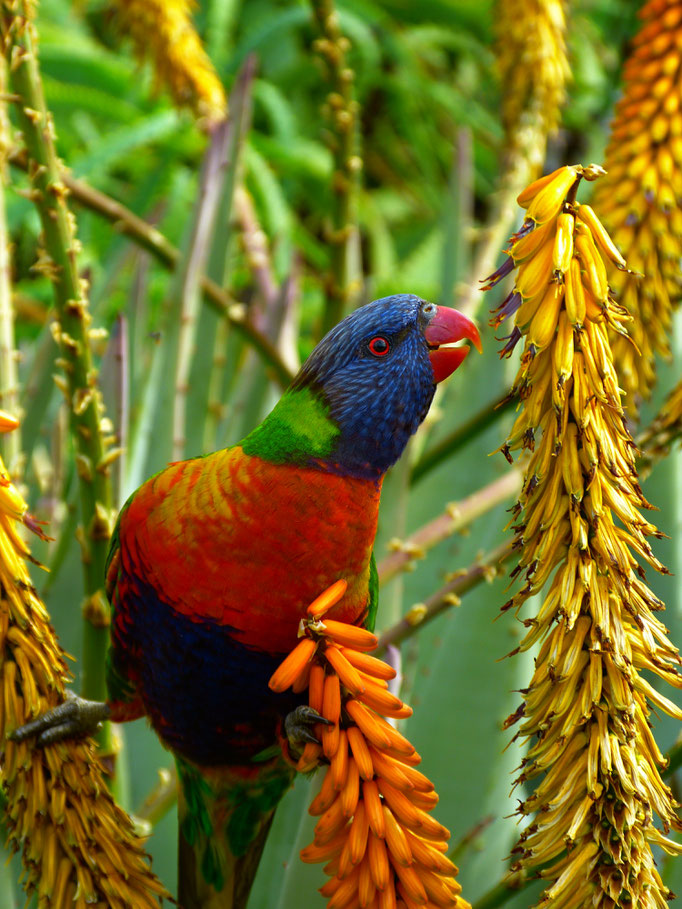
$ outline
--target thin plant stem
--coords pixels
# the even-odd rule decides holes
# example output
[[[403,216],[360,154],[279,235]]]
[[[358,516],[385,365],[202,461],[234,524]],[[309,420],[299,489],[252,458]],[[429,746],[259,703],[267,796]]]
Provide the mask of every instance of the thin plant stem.
[[[449,202],[447,206],[445,226],[446,248],[443,258],[443,298],[446,302],[462,292],[463,275],[470,273],[470,238],[473,208],[473,143],[471,131],[468,127],[461,127],[457,130],[454,146],[453,162],[449,182]]]
[[[67,400],[78,475],[81,523],[79,538],[81,545],[85,587],[82,692],[87,699],[102,700],[106,697],[105,654],[108,642],[109,609],[102,586],[113,516],[109,463],[100,425],[103,413],[89,337],[90,318],[85,285],[78,273],[74,218],[67,206],[68,191],[63,181],[54,145],[52,120],[46,108],[37,58],[35,34],[28,6],[23,3],[3,2],[1,7],[3,40],[13,89],[17,96],[18,117],[28,155],[27,167],[31,186],[30,196],[36,207],[42,223],[44,251],[37,266],[53,284],[55,303],[54,335],[59,345],[62,374],[57,381]],[[107,749],[111,744],[110,735],[99,742]]]
[[[241,239],[246,259],[263,306],[263,324],[258,324],[258,328],[272,340],[272,333],[267,331],[268,315],[272,308],[276,306],[280,296],[280,289],[274,271],[266,236],[259,223],[252,197],[242,184],[236,188],[234,196],[234,210],[241,232]]]
[[[405,540],[394,539],[388,545],[393,551],[379,563],[378,568],[380,583],[385,584],[400,572],[408,571],[412,569],[416,560],[425,557],[428,551],[439,543],[468,526],[473,521],[497,505],[518,493],[521,486],[522,472],[519,468],[507,472],[501,477],[459,502],[452,503],[446,507],[445,512],[419,529]]]
[[[153,828],[173,807],[177,803],[178,780],[176,767],[174,763],[168,767],[158,768],[159,780],[152,790],[148,793],[144,800],[134,814],[135,819],[143,822]]]
[[[116,444],[120,447],[121,455],[115,463],[115,473],[113,479],[115,498],[118,507],[122,506],[122,491],[124,487],[126,471],[126,453],[128,441],[130,416],[129,385],[130,380],[129,369],[128,340],[128,320],[122,313],[117,316],[116,330],[113,341],[115,346],[114,353],[115,423],[117,429]]]
[[[530,164],[522,155],[516,154],[509,159],[504,170],[499,190],[494,198],[492,209],[486,225],[480,233],[469,282],[456,296],[456,306],[470,317],[475,315],[482,301],[480,281],[493,272],[500,253],[500,249],[506,246],[506,242],[519,216],[516,197],[528,181],[532,169]]]
[[[358,175],[363,163],[357,151],[357,138],[358,104],[354,97],[353,85],[355,74],[346,57],[351,42],[340,31],[337,11],[332,0],[312,0],[312,9],[320,34],[314,43],[314,49],[325,60],[330,89],[325,102],[324,113],[331,127],[327,134],[327,140],[334,159],[334,172],[332,178],[332,204],[331,223],[327,238],[331,248],[331,267],[325,281],[326,302],[323,320],[323,332],[327,331],[342,318],[351,299],[360,290],[355,279],[359,269],[355,267],[354,257],[359,256],[356,217],[356,200]]]
[[[159,230],[104,193],[62,171],[60,180],[76,202],[111,222],[118,231],[127,236],[139,246],[152,254],[163,266],[172,271],[177,267],[181,253]],[[292,375],[273,344],[247,320],[245,307],[207,275],[201,274],[199,281],[204,301],[215,310],[224,315],[234,327],[250,344],[271,370],[276,381],[283,387],[290,383]],[[10,156],[10,163],[25,169],[27,165],[22,154],[15,153]]]
[[[483,581],[490,581],[500,574],[503,563],[510,558],[513,552],[512,542],[508,542],[500,545],[446,584],[423,603],[409,611],[404,617],[380,634],[376,654],[381,655],[390,643],[396,645],[411,637],[426,624],[448,609],[460,605],[460,597]]]
[[[199,277],[205,266],[217,213],[217,206],[225,171],[229,166],[229,151],[232,141],[234,120],[228,119],[215,127],[205,159],[192,235],[185,255],[180,265],[172,296],[178,294],[179,298],[171,302],[172,312],[179,306],[179,317],[176,327],[177,347],[171,354],[175,360],[172,414],[172,460],[178,460],[185,456],[185,425],[190,371],[194,347],[199,301]]]
[[[412,469],[410,479],[411,484],[415,484],[429,472],[457,451],[461,449],[500,418],[515,402],[506,395],[502,398],[498,398],[484,407],[450,434],[426,450],[417,461]]]
[[[6,102],[3,97],[0,101],[0,408],[15,417],[19,417],[17,354],[15,347],[14,330],[14,317],[11,294],[11,278],[10,244],[7,225],[4,189],[7,183],[7,157],[10,144],[10,127]],[[20,429],[4,434],[1,439],[2,455],[12,477],[16,479],[21,472],[20,458],[21,446]],[[0,59],[0,91],[4,95],[6,91],[7,75],[7,66],[5,60]]]

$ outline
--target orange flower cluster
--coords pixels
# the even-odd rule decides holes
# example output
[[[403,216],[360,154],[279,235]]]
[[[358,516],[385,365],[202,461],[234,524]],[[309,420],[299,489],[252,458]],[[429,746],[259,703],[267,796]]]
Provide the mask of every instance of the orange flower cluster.
[[[616,297],[634,317],[629,332],[636,346],[623,337],[613,336],[613,351],[620,383],[628,395],[629,405],[635,396],[649,397],[656,379],[655,354],[670,355],[669,342],[672,312],[681,298],[682,214],[678,203],[682,193],[682,103],[680,99],[680,80],[682,72],[682,0],[650,0],[639,12],[644,24],[633,40],[633,50],[623,69],[623,95],[617,106],[604,162],[608,174],[596,188],[592,205],[634,271],[643,273],[643,278],[610,269],[609,279]]]
[[[377,647],[377,637],[365,629],[322,617],[341,598],[346,590],[346,581],[338,581],[308,607],[308,620],[301,623],[301,641],[273,675],[269,684],[274,691],[309,690],[309,705],[333,725],[316,727],[321,744],[306,744],[296,769],[307,772],[322,763],[329,764],[322,785],[309,810],[318,819],[313,843],[301,851],[301,859],[307,863],[327,862],[324,871],[332,877],[319,891],[329,899],[328,909],[447,909],[465,909],[470,905],[458,896],[462,889],[454,877],[458,870],[446,855],[449,831],[428,814],[439,800],[432,783],[415,767],[422,760],[413,747],[384,717],[407,718],[413,711],[387,689],[396,672],[391,667],[368,653]]]

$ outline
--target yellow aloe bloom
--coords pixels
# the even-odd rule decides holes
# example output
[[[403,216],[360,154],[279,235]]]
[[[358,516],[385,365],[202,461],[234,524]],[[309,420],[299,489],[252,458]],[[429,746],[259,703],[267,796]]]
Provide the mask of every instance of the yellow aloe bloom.
[[[450,833],[429,814],[438,800],[432,782],[416,768],[421,759],[410,742],[383,718],[407,718],[413,711],[388,690],[388,681],[395,677],[395,670],[369,653],[377,646],[377,638],[365,629],[324,617],[344,595],[347,584],[342,580],[335,583],[308,607],[308,618],[300,627],[301,641],[277,669],[268,684],[276,691],[308,689],[310,706],[332,723],[315,729],[322,744],[306,744],[295,765],[299,771],[310,771],[322,761],[328,764],[320,791],[308,811],[318,818],[313,843],[301,850],[301,859],[307,863],[326,862],[325,871],[331,878],[319,891],[328,899],[328,909],[339,909],[351,905],[367,909],[406,909],[440,907],[447,909],[471,909],[460,896],[461,888],[455,879],[457,868],[445,854]]]
[[[643,273],[643,278],[609,271],[614,293],[634,318],[628,332],[636,346],[624,339],[613,338],[613,352],[620,381],[634,406],[637,396],[648,397],[656,380],[655,353],[668,356],[672,309],[679,302],[681,289],[682,215],[678,202],[682,195],[682,100],[680,94],[679,73],[682,66],[682,2],[678,0],[651,0],[641,9],[642,27],[633,42],[633,50],[623,70],[623,95],[617,106],[605,158],[606,177],[596,188],[592,205],[635,272]]]
[[[151,55],[158,82],[167,86],[177,106],[189,106],[196,116],[211,123],[224,119],[227,111],[227,101],[223,87],[193,25],[190,14],[192,3],[188,0],[114,0],[114,5],[118,8],[121,27],[132,38],[139,56],[143,58]]]
[[[671,792],[659,776],[665,763],[648,725],[652,706],[682,720],[682,711],[640,675],[643,669],[680,688],[679,657],[656,613],[664,606],[645,584],[643,564],[665,572],[646,539],[660,534],[641,512],[650,507],[641,491],[634,462],[635,447],[625,422],[608,334],[625,332],[626,311],[614,301],[606,276],[607,263],[624,270],[623,259],[593,212],[575,199],[580,180],[599,177],[602,168],[563,167],[531,185],[519,198],[528,215],[520,231],[512,238],[507,262],[487,283],[492,287],[502,274],[516,271],[515,289],[496,311],[495,323],[514,316],[516,324],[502,352],[507,355],[523,339],[521,364],[510,394],[520,398],[519,415],[502,449],[511,461],[511,450],[529,449],[531,453],[515,515],[515,544],[520,560],[512,573],[523,585],[503,608],[518,611],[531,596],[543,594],[538,614],[523,620],[527,631],[517,650],[539,647],[534,674],[508,724],[520,724],[516,736],[529,744],[517,781],[534,787],[517,812],[532,818],[516,844],[514,870],[534,870],[549,883],[539,904],[560,907],[621,906],[663,907],[670,896],[657,871],[651,849],[653,843],[678,854],[682,847],[663,836],[670,827],[681,829]],[[664,832],[653,825],[658,817]]]
[[[64,700],[64,683],[68,675],[64,658],[49,622],[49,617],[30,580],[25,560],[31,556],[17,529],[21,521],[36,530],[37,526],[27,514],[25,503],[9,479],[0,460],[0,706],[0,740],[4,744],[3,784],[7,799],[5,818],[10,845],[21,853],[25,868],[24,886],[29,894],[35,893],[41,907],[84,909],[94,903],[120,909],[152,909],[159,906],[160,898],[168,895],[149,867],[143,843],[135,834],[129,817],[112,800],[91,740],[63,742],[39,748],[7,739],[8,734]],[[0,413],[0,432],[13,428],[17,421]]]
[[[511,158],[520,158],[527,163],[527,179],[538,172],[544,161],[547,139],[557,128],[565,95],[565,86],[570,72],[567,60],[565,40],[565,18],[562,0],[499,0],[496,9],[498,43],[498,64],[503,91],[502,117],[507,137],[507,146]]]

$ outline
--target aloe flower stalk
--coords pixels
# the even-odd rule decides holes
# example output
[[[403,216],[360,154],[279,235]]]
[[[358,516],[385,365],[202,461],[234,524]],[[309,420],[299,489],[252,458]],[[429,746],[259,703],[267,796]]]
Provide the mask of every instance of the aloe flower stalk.
[[[330,723],[315,728],[321,744],[305,744],[301,755],[291,755],[287,742],[283,743],[284,752],[300,772],[326,765],[323,783],[308,812],[318,818],[313,842],[301,851],[301,859],[306,863],[324,862],[330,880],[320,888],[329,909],[358,906],[362,909],[470,909],[455,878],[458,869],[446,856],[449,831],[429,814],[439,800],[431,781],[416,768],[421,759],[413,745],[384,718],[408,718],[413,710],[388,690],[388,683],[397,673],[387,664],[369,654],[378,646],[378,639],[367,629],[330,619],[326,614],[342,598],[348,584],[340,579],[308,606],[308,619],[302,623],[299,643],[273,674],[269,684],[274,691],[308,691],[310,706]]]
[[[46,909],[84,909],[93,903],[119,909],[155,909],[167,893],[149,867],[143,843],[136,835],[129,817],[112,800],[93,740],[68,741],[36,748],[25,742],[14,742],[8,735],[65,699],[66,662],[50,624],[48,615],[33,586],[25,562],[31,555],[18,530],[22,522],[39,533],[39,528],[27,512],[26,504],[11,482],[0,459],[0,738],[3,750],[3,787],[7,800],[5,819],[10,847],[21,854],[25,869],[23,884],[28,894],[36,894],[40,906]],[[17,427],[15,418],[0,412],[0,431],[5,432]]]
[[[225,118],[227,111],[227,101],[223,87],[190,17],[191,3],[187,0],[115,0],[121,30],[130,35],[139,58],[152,57],[157,83],[167,87],[176,105],[190,108],[196,116],[211,125]]]
[[[510,460],[512,450],[529,449],[531,453],[515,514],[515,544],[520,560],[511,575],[523,583],[503,609],[518,611],[532,595],[543,595],[538,614],[523,621],[527,631],[516,652],[538,647],[534,672],[517,711],[506,721],[529,746],[516,781],[534,787],[517,812],[528,819],[516,847],[513,870],[536,871],[548,884],[538,905],[560,909],[578,907],[663,907],[671,895],[662,882],[652,855],[653,844],[678,854],[682,847],[666,836],[669,827],[680,829],[673,798],[659,773],[666,763],[653,737],[649,719],[652,706],[682,720],[682,711],[641,675],[643,669],[680,688],[679,657],[656,613],[664,606],[645,583],[644,565],[664,572],[647,539],[661,534],[641,513],[650,506],[642,494],[635,466],[635,446],[625,423],[609,337],[610,331],[625,335],[626,311],[614,300],[606,276],[606,261],[627,273],[625,262],[591,208],[575,201],[580,182],[603,174],[601,167],[563,167],[530,185],[518,198],[527,213],[522,229],[511,239],[508,260],[488,282],[490,288],[506,273],[516,272],[513,291],[496,310],[495,325],[515,317],[504,355],[523,339],[521,364],[510,394],[521,399],[520,413],[502,450]]]
[[[682,106],[680,102],[680,70],[682,66],[682,2],[678,0],[652,0],[644,5],[639,15],[643,22],[623,71],[623,95],[617,105],[604,162],[608,175],[596,186],[592,205],[635,272],[642,273],[642,278],[610,269],[609,276],[615,295],[633,317],[629,330],[632,341],[616,336],[611,340],[619,379],[628,396],[628,406],[633,409],[639,397],[649,398],[656,379],[655,354],[670,357],[669,341],[672,313],[681,297],[682,215],[678,202],[682,195]]]

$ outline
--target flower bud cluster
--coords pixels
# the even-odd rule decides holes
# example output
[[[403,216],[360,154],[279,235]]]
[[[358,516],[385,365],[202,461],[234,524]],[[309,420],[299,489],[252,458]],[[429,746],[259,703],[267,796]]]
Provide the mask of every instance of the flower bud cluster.
[[[514,288],[492,318],[495,325],[514,315],[516,323],[503,354],[523,339],[524,349],[511,395],[521,398],[519,414],[502,450],[511,461],[511,451],[525,448],[531,451],[513,521],[519,560],[511,575],[523,584],[504,608],[519,611],[531,596],[541,595],[538,613],[523,620],[527,631],[516,651],[538,648],[533,676],[507,726],[519,724],[516,736],[529,745],[516,782],[532,787],[517,812],[530,818],[515,849],[516,869],[535,870],[549,882],[539,905],[560,909],[584,906],[663,907],[670,896],[654,864],[652,844],[680,853],[682,848],[663,834],[670,827],[680,828],[671,793],[659,774],[664,761],[652,735],[649,718],[653,706],[681,720],[682,711],[641,675],[643,669],[680,688],[679,657],[656,613],[664,606],[645,583],[643,564],[665,572],[648,543],[649,536],[662,536],[640,511],[650,507],[640,488],[634,460],[635,447],[624,419],[608,330],[625,335],[626,313],[613,299],[607,277],[607,262],[626,273],[626,264],[592,209],[576,201],[580,180],[598,178],[602,168],[564,167],[535,182],[518,197],[527,214],[523,227],[512,239],[507,262],[488,281],[488,287],[516,269]],[[658,816],[664,832],[653,825]]]
[[[32,520],[26,520],[26,504],[10,481],[0,460],[0,739],[3,743],[3,784],[7,798],[5,821],[11,846],[21,853],[26,872],[23,884],[29,894],[35,893],[41,907],[85,909],[94,903],[120,909],[158,907],[165,890],[150,869],[141,840],[135,834],[129,817],[111,799],[92,741],[66,741],[37,748],[26,742],[13,742],[7,735],[63,701],[67,669],[45,609],[31,584],[25,561],[31,556],[17,529],[20,521],[32,527]],[[14,428],[16,420],[0,412],[0,432]]]
[[[307,772],[321,764],[327,765],[321,788],[308,810],[318,818],[313,842],[300,852],[303,862],[326,862],[324,870],[331,878],[319,891],[328,899],[328,909],[416,909],[468,909],[469,904],[460,897],[461,887],[455,880],[456,868],[446,855],[449,832],[429,814],[439,800],[429,779],[416,768],[421,759],[410,742],[384,718],[407,718],[413,711],[388,690],[388,682],[395,677],[395,670],[369,653],[377,646],[377,638],[366,629],[324,617],[346,592],[346,582],[338,581],[308,607],[308,620],[301,625],[302,640],[271,677],[270,687],[276,691],[309,689],[309,705],[330,723],[315,726],[321,744],[306,743],[296,769]]]

